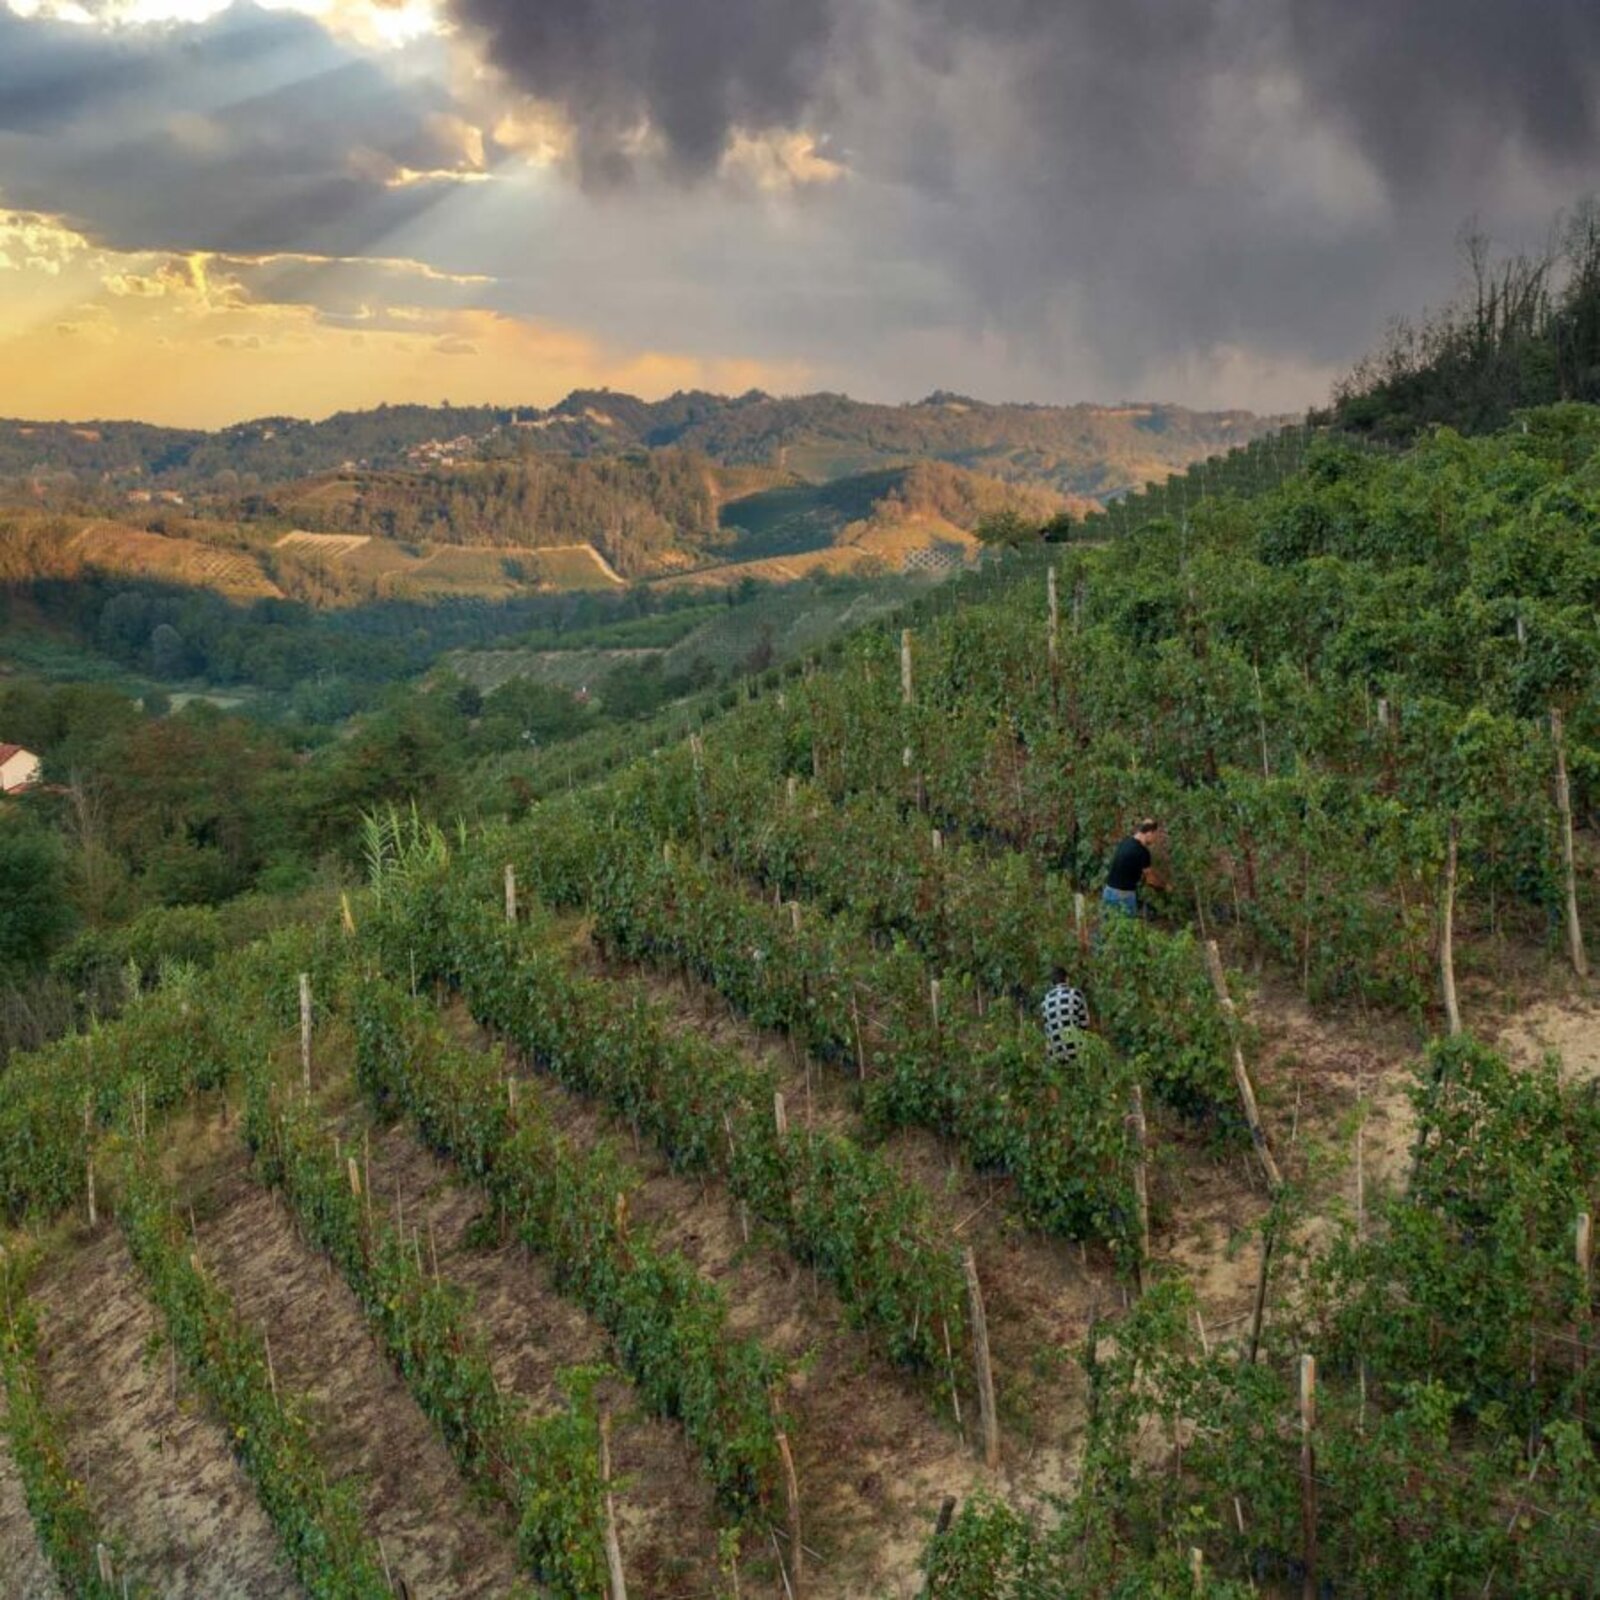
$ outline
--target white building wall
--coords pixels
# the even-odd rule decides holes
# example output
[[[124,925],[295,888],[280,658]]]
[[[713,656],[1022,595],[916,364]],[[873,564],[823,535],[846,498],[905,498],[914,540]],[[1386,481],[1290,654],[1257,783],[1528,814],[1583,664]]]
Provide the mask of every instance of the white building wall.
[[[12,792],[37,781],[40,773],[40,760],[27,750],[16,751],[0,765],[0,792]]]

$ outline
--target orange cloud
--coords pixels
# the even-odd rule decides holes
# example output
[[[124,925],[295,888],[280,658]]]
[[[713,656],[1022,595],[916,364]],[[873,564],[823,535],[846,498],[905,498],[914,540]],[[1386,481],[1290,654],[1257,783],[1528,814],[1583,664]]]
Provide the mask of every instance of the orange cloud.
[[[42,418],[134,417],[167,424],[212,426],[264,414],[324,415],[334,410],[403,401],[547,404],[576,386],[608,386],[652,396],[687,387],[796,389],[809,377],[803,365],[708,357],[666,350],[623,350],[587,332],[471,306],[422,306],[403,299],[409,284],[464,296],[487,280],[443,274],[418,262],[292,260],[329,269],[378,270],[398,299],[335,317],[310,304],[273,301],[251,287],[272,266],[290,258],[110,252],[54,218],[0,211],[0,369],[5,374],[4,408],[9,414]]]

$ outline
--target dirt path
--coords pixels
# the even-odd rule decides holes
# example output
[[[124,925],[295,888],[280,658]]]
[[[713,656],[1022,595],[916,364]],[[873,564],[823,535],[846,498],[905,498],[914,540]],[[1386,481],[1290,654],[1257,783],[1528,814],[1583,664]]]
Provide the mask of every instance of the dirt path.
[[[62,1600],[60,1588],[39,1545],[26,1503],[22,1482],[10,1454],[4,1435],[0,1430],[0,1572],[5,1574],[8,1594],[19,1600]],[[0,1428],[3,1424],[4,1411],[0,1408]]]
[[[255,1185],[240,1161],[197,1201],[200,1260],[229,1288],[244,1319],[268,1330],[279,1385],[308,1398],[320,1456],[331,1480],[353,1473],[361,1484],[366,1525],[382,1542],[388,1561],[415,1597],[457,1600],[503,1593],[517,1581],[514,1553],[504,1532],[469,1503],[469,1494],[443,1444],[371,1339],[357,1303],[342,1279],[298,1236],[280,1199]]]
[[[397,1193],[408,1225],[431,1229],[441,1275],[472,1293],[475,1322],[483,1331],[498,1383],[543,1413],[560,1403],[558,1376],[565,1369],[608,1362],[606,1335],[580,1309],[553,1289],[543,1264],[516,1244],[481,1240],[472,1226],[484,1211],[483,1195],[457,1180],[402,1127],[371,1130],[372,1192],[392,1215]],[[608,1380],[599,1391],[601,1402],[614,1412],[613,1463],[624,1485],[618,1497],[620,1536],[630,1588],[649,1596],[709,1595],[714,1583],[718,1515],[709,1490],[680,1428],[640,1413],[631,1390],[620,1380]],[[347,1123],[352,1138],[359,1137],[359,1122]]]
[[[50,1263],[33,1290],[40,1316],[41,1369],[47,1401],[62,1419],[68,1454],[100,1525],[126,1541],[127,1569],[169,1600],[248,1594],[253,1600],[300,1594],[249,1480],[228,1449],[224,1433],[185,1387],[174,1388],[169,1355],[155,1346],[162,1322],[149,1303],[119,1234],[112,1230]]]

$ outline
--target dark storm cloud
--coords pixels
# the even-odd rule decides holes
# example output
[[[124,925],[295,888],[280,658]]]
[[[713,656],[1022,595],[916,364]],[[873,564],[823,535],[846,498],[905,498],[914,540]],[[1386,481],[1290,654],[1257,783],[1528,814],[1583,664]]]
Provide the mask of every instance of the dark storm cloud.
[[[689,170],[709,171],[735,128],[783,127],[818,105],[832,104],[842,84],[880,89],[896,70],[883,51],[910,51],[923,67],[952,72],[971,42],[997,47],[992,93],[1022,92],[1018,109],[1064,131],[1125,134],[1124,165],[1189,164],[1196,93],[1215,76],[1279,67],[1294,72],[1324,113],[1348,127],[1387,176],[1404,181],[1466,145],[1518,136],[1543,155],[1566,158],[1592,153],[1597,129],[1600,7],[1591,0],[1101,0],[651,0],[452,0],[452,9],[509,77],[532,94],[564,105],[595,165],[622,158],[636,125],[647,119]]]
[[[837,35],[834,0],[544,0],[456,0],[455,14],[483,39],[489,55],[531,94],[562,103],[580,133],[582,156],[590,173],[618,175],[632,134],[645,119],[664,137],[674,162],[692,172],[709,170],[722,152],[731,127],[780,125],[803,111],[828,68]]]
[[[23,20],[0,3],[0,206],[63,214],[87,227],[98,241],[117,249],[359,253],[404,225],[439,197],[433,185],[389,187],[384,179],[398,168],[449,167],[457,155],[433,133],[431,119],[452,107],[441,85],[398,80],[307,18],[237,5],[202,25],[105,30],[38,19]]]
[[[1600,6],[1589,0],[1423,0],[1289,0],[1286,49],[1324,109],[1344,122],[1394,182],[1409,187],[1429,181],[1439,164],[1472,159],[1484,148],[1515,137],[1539,157],[1566,163],[1593,159],[1600,130]]]
[[[653,156],[630,154],[637,125],[646,119],[666,145],[677,174],[711,174],[736,132],[802,126],[824,133],[872,195],[864,208],[841,194],[828,199],[845,250],[896,226],[899,248],[939,262],[959,285],[969,334],[997,333],[1039,359],[1082,362],[1115,383],[1223,345],[1273,352],[1308,366],[1349,359],[1396,312],[1449,286],[1451,237],[1467,217],[1525,236],[1600,172],[1600,2],[1588,0],[804,0],[452,0],[453,10],[513,84],[564,107],[576,128],[581,174],[590,179],[649,169]],[[888,220],[880,201],[890,190],[915,197]]]

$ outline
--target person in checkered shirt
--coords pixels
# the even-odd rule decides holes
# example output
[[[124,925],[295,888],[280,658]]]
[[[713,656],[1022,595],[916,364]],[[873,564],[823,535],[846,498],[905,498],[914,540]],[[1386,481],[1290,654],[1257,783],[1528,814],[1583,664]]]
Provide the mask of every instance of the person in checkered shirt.
[[[1082,993],[1068,983],[1066,970],[1058,966],[1052,970],[1052,986],[1043,999],[1041,1011],[1048,1055],[1057,1063],[1069,1065],[1076,1060],[1081,1036],[1088,1029],[1090,1020],[1087,1003]]]

